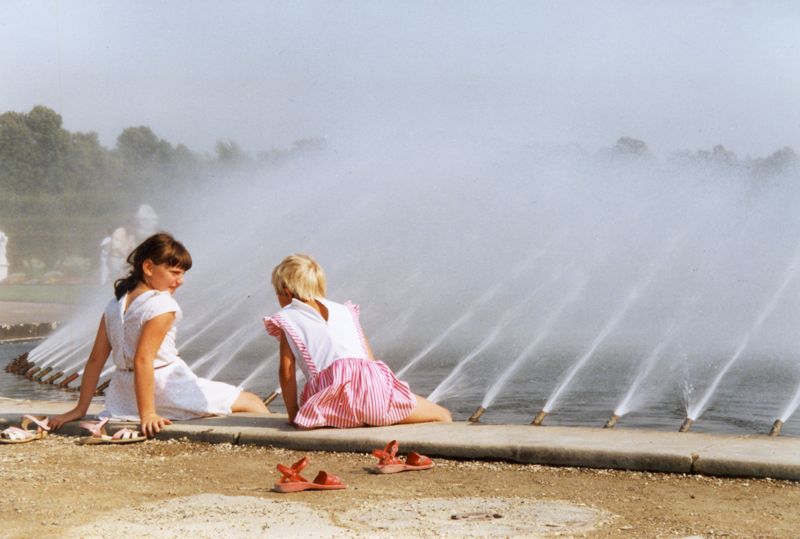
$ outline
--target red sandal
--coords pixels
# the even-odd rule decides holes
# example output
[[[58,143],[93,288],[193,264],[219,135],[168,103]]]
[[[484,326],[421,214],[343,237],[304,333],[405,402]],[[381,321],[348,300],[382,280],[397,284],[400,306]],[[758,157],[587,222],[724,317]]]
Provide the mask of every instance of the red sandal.
[[[281,477],[278,482],[274,485],[273,490],[282,493],[287,493],[308,490],[330,490],[345,489],[346,486],[339,477],[321,470],[317,475],[314,480],[310,482],[299,474],[306,467],[309,462],[308,457],[303,457],[290,467],[280,464],[277,465],[277,469],[281,473]]]
[[[377,449],[373,450],[372,455],[379,459],[378,463],[373,469],[374,472],[383,474],[396,473],[406,471],[413,471],[429,469],[434,466],[433,461],[428,457],[415,452],[410,452],[404,461],[396,457],[399,446],[397,440],[391,440],[383,450]]]

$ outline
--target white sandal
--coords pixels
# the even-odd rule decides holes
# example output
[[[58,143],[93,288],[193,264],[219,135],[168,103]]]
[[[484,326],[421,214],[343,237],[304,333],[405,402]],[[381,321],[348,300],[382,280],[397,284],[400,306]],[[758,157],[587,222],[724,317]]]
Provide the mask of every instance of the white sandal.
[[[91,435],[80,440],[79,443],[84,444],[120,444],[141,442],[146,440],[147,438],[139,432],[127,428],[123,428],[117,431],[112,435],[107,434],[105,427],[110,419],[106,418],[98,422],[83,422],[78,425],[89,431]]]
[[[47,416],[42,416],[24,415],[21,420],[20,427],[12,426],[0,431],[0,443],[6,443],[10,444],[21,443],[25,443],[44,438],[50,430]],[[29,429],[30,423],[34,423],[37,427],[35,431]]]

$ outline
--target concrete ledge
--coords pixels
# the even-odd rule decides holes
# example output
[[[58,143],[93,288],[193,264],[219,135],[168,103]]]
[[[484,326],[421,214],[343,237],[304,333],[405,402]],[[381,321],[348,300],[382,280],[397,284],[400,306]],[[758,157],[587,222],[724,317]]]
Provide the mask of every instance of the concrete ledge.
[[[159,434],[158,439],[186,438],[198,442],[242,444],[279,447],[301,451],[320,451],[368,453],[395,438],[400,442],[401,453],[413,450],[433,456],[460,459],[499,460],[533,464],[708,475],[785,479],[800,481],[800,437],[739,436],[668,432],[646,430],[569,427],[534,427],[527,425],[493,425],[464,423],[405,425],[371,428],[299,430],[288,425],[284,415],[237,414],[229,417],[212,417],[186,421],[176,421]],[[23,413],[48,414],[62,413],[71,407],[73,403],[53,403],[0,399],[0,427],[18,423]],[[69,435],[86,435],[75,422],[64,426],[59,433]],[[112,432],[124,424],[118,423],[109,427]],[[98,413],[99,407],[93,406],[90,413]]]

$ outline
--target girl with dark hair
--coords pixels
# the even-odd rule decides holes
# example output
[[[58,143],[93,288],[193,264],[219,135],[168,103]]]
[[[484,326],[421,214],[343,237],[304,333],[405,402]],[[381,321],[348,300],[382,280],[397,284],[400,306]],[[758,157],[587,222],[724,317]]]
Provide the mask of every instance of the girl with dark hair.
[[[132,268],[129,275],[114,282],[115,298],[109,302],[101,319],[94,345],[83,373],[79,401],[69,412],[50,419],[50,425],[55,428],[81,418],[86,414],[103,368],[110,354],[116,368],[106,392],[106,410],[100,415],[127,420],[139,420],[145,436],[153,436],[173,419],[180,420],[216,414],[229,414],[233,412],[249,412],[266,413],[267,409],[259,397],[228,384],[197,377],[177,354],[175,342],[176,326],[182,317],[182,311],[173,297],[175,290],[182,285],[184,273],[192,267],[191,255],[182,244],[166,233],[159,233],[148,238],[133,250],[126,260]]]

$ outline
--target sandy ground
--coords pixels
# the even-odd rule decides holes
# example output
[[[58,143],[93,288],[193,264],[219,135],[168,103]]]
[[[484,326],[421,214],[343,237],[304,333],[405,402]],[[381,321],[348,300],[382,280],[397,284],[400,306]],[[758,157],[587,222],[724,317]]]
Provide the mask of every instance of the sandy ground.
[[[99,537],[122,536],[159,537],[483,537],[487,536],[674,537],[698,536],[767,537],[796,537],[800,530],[800,483],[566,468],[437,459],[433,470],[386,475],[368,473],[374,459],[367,454],[311,453],[307,476],[310,480],[320,468],[340,476],[349,486],[343,491],[280,494],[269,491],[277,478],[276,463],[294,463],[302,454],[282,449],[192,443],[185,441],[150,441],[141,444],[110,446],[80,446],[74,438],[53,435],[30,444],[0,445],[0,537]]]

